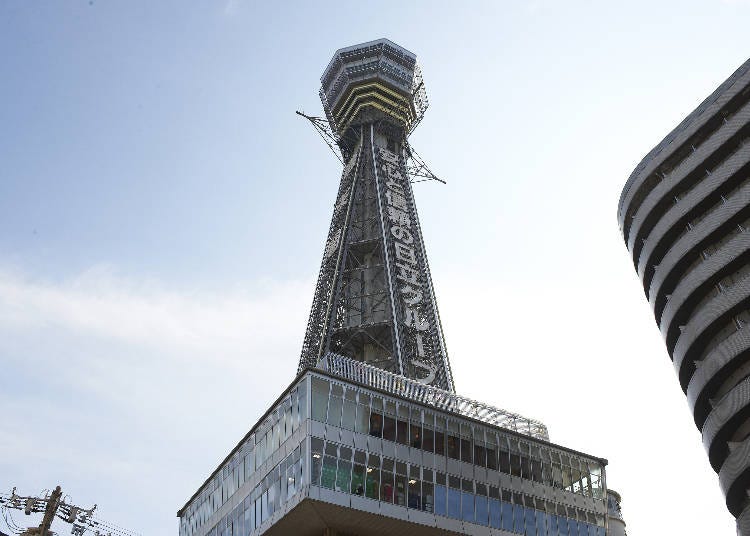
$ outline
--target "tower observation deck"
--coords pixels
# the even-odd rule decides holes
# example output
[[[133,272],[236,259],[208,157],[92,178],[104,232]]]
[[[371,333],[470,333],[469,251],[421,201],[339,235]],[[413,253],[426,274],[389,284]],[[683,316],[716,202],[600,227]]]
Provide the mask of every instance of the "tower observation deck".
[[[406,166],[406,138],[421,119],[427,106],[427,98],[415,55],[385,38],[337,51],[322,76],[321,100],[345,162],[303,346],[298,371],[344,357],[450,392],[454,387],[417,212]]]

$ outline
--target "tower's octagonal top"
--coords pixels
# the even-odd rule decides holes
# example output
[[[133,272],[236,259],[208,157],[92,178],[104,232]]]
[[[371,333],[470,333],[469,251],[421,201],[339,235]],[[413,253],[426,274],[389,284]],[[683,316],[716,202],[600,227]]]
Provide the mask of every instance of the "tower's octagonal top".
[[[411,132],[421,119],[428,104],[420,71],[413,53],[384,38],[337,50],[322,76],[320,95],[327,116],[336,131],[341,135],[350,127],[356,124],[377,119],[387,119],[403,126],[407,132]]]

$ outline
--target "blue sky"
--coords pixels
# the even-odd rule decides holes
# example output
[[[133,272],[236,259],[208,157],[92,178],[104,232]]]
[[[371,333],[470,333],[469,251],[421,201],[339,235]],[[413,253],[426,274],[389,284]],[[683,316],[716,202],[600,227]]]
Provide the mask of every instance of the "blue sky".
[[[290,381],[295,370],[341,166],[295,110],[321,114],[317,93],[320,74],[337,48],[385,36],[418,54],[431,104],[411,142],[448,185],[419,184],[416,193],[457,387],[461,393],[545,421],[555,442],[610,459],[609,484],[622,493],[624,513],[632,534],[733,534],[733,526],[617,228],[616,209],[620,190],[640,158],[750,55],[746,40],[750,3],[744,1],[646,2],[466,2],[379,2],[374,6],[331,2],[69,2],[3,2],[0,6],[0,274],[0,404],[5,410],[5,433],[0,438],[0,489],[34,493],[59,483],[80,504],[98,503],[102,517],[145,534],[177,534],[176,511]]]

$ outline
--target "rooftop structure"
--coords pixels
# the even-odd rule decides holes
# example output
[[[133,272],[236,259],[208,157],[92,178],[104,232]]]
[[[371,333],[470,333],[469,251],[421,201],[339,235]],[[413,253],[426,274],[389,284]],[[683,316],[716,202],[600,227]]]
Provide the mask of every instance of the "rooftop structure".
[[[728,509],[735,516],[740,534],[750,534],[750,376],[750,198],[750,61],[747,61],[690,114],[645,157],[632,173],[621,194],[618,217],[623,236],[663,336],[681,387],[686,395],[697,426],[701,431],[711,465],[718,474]]]

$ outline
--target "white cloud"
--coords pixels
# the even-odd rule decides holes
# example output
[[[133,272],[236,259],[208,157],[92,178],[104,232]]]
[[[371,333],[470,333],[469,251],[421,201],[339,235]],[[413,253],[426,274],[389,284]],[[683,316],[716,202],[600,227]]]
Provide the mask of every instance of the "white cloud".
[[[81,503],[100,503],[102,516],[114,522],[137,519],[145,525],[131,528],[157,534],[174,532],[174,512],[253,424],[294,376],[313,286],[311,281],[261,281],[250,287],[213,293],[172,288],[160,283],[119,275],[112,267],[98,266],[62,282],[39,281],[17,270],[0,269],[0,361],[4,369],[0,381],[0,406],[4,408],[5,433],[0,434],[0,486],[17,485],[28,494],[59,483]],[[149,505],[139,517],[131,515],[145,500]]]
[[[252,289],[237,289],[221,293],[211,293],[168,289],[155,281],[134,280],[118,275],[111,267],[97,266],[69,280],[55,283],[34,280],[9,270],[0,270],[0,328],[25,332],[43,329],[52,329],[129,344],[180,351],[185,357],[201,356],[210,351],[211,358],[232,361],[243,360],[246,352],[265,352],[288,339],[288,326],[304,326],[304,308],[308,306],[312,288],[310,282],[263,282]]]
[[[4,409],[6,433],[0,435],[0,470],[5,482],[33,491],[59,483],[81,503],[100,503],[102,516],[116,523],[139,521],[141,532],[175,533],[175,512],[270,405],[294,375],[313,289],[312,281],[268,281],[222,292],[186,290],[117,274],[111,267],[96,267],[64,282],[39,281],[17,271],[0,270],[0,359],[5,369],[0,381],[0,404]],[[610,459],[608,484],[623,494],[625,514],[639,512],[629,523],[632,530],[649,526],[655,533],[668,532],[671,522],[663,511],[711,511],[711,515],[693,521],[697,533],[711,533],[721,519],[731,526],[721,496],[656,328],[626,259],[610,271],[598,270],[602,280],[583,273],[574,278],[541,281],[519,274],[436,274],[436,288],[459,393],[541,420],[549,425],[552,441]]]

